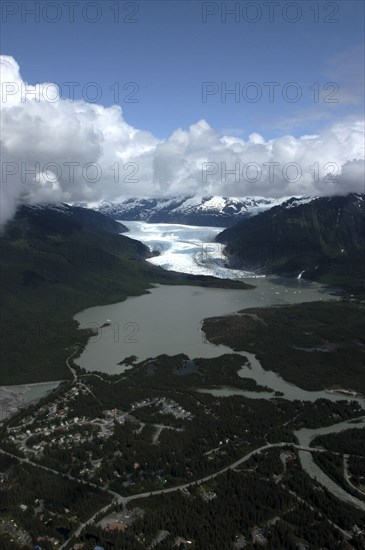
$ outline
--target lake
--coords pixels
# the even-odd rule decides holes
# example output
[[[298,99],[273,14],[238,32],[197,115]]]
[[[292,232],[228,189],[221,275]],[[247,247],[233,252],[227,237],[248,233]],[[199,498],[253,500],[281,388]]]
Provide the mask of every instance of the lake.
[[[144,295],[130,298],[123,302],[84,310],[74,317],[82,328],[93,328],[98,334],[90,339],[84,351],[77,361],[79,365],[90,371],[97,370],[110,374],[123,373],[128,367],[122,361],[127,357],[136,356],[139,361],[162,354],[174,355],[184,353],[192,360],[199,357],[210,358],[233,352],[227,346],[208,343],[201,330],[202,320],[208,317],[230,314],[247,308],[325,300],[338,300],[336,296],[318,284],[308,282],[303,279],[289,279],[274,277],[257,277],[257,274],[229,270],[219,249],[213,242],[218,228],[194,228],[169,224],[145,224],[141,222],[126,222],[131,231],[128,235],[139,239],[160,255],[148,260],[169,270],[237,279],[256,285],[253,290],[233,290],[183,286],[157,285]],[[226,387],[212,389],[202,388],[197,389],[223,399],[237,394],[254,399],[273,399],[278,391],[283,399],[310,401],[325,398],[332,401],[351,400],[358,402],[364,409],[364,399],[325,391],[307,391],[287,382],[274,372],[264,370],[254,354],[242,351],[242,368],[237,372],[240,377],[254,379],[259,385],[267,387],[274,391],[258,392]],[[329,478],[314,462],[310,452],[298,451],[303,468],[339,498],[364,510],[365,504],[350,495]],[[314,430],[299,430],[295,433],[301,445],[308,445],[316,435],[357,427],[349,421],[325,428]],[[186,363],[179,375],[194,373],[194,362]],[[248,365],[243,358],[249,359]]]
[[[232,313],[243,308],[321,300],[335,299],[318,285],[297,281],[273,280],[264,278],[254,280],[256,288],[252,290],[237,290],[206,288],[190,286],[157,285],[147,294],[136,297],[130,297],[123,302],[90,308],[77,314],[74,319],[80,323],[80,327],[98,330],[98,334],[90,339],[85,351],[77,361],[79,365],[89,370],[97,370],[112,374],[123,372],[120,363],[124,358],[134,355],[141,361],[165,353],[169,355],[184,353],[191,359],[198,357],[215,357],[224,353],[232,353],[231,349],[222,345],[218,346],[207,343],[201,330],[201,324],[204,318]],[[101,328],[107,321],[111,321],[109,325]]]
[[[124,302],[86,309],[75,316],[81,327],[97,329],[98,334],[90,339],[84,351],[77,361],[80,366],[90,371],[100,371],[110,374],[123,373],[127,366],[122,364],[124,359],[135,355],[139,361],[163,354],[173,355],[184,353],[191,359],[200,357],[209,358],[232,352],[231,348],[223,345],[215,345],[207,342],[201,330],[201,322],[207,317],[228,314],[245,308],[278,304],[289,304],[319,300],[338,299],[318,285],[300,280],[270,278],[259,278],[252,281],[257,286],[252,290],[233,290],[183,286],[157,285],[148,294],[129,298]],[[239,373],[241,377],[253,378],[259,384],[283,393],[283,398],[314,401],[319,398],[326,398],[333,401],[346,399],[343,395],[323,391],[309,392],[285,381],[276,373],[264,370],[255,356],[247,352],[242,352],[242,356],[248,357],[250,362],[248,366],[243,366]],[[274,398],[273,394],[225,388],[205,390],[217,396],[243,395],[253,398]],[[363,400],[358,398],[354,399],[363,405]],[[101,328],[107,321],[111,323]]]
[[[74,319],[79,322],[81,328],[92,328],[98,333],[90,339],[84,351],[76,361],[82,367],[89,371],[100,371],[110,374],[120,374],[130,367],[123,360],[134,355],[140,361],[163,354],[174,355],[184,353],[191,359],[202,357],[209,358],[232,352],[230,347],[208,343],[201,330],[202,321],[208,317],[230,314],[246,308],[298,303],[322,300],[334,300],[339,299],[320,285],[300,279],[293,279],[274,277],[260,277],[236,270],[231,276],[256,286],[251,290],[238,290],[205,288],[194,286],[157,285],[144,295],[129,298],[123,302],[90,308],[77,314]],[[220,229],[184,226],[176,224],[147,224],[143,222],[125,222],[130,229],[128,236],[140,239],[151,248],[160,250],[160,256],[149,261],[184,272],[224,276],[230,271],[222,265],[222,259],[215,249],[214,237]],[[239,376],[254,379],[257,383],[282,393],[284,398],[314,401],[322,397],[334,401],[347,399],[344,395],[323,391],[309,392],[285,381],[276,373],[264,370],[254,355],[242,351],[241,355],[249,358],[249,365],[242,366]],[[273,398],[275,393],[246,391],[241,389],[221,387],[213,390],[201,389],[221,398],[233,395],[242,395],[252,398]],[[202,264],[199,242],[212,252],[206,255],[206,262]],[[357,402],[364,406],[363,399],[355,398]]]

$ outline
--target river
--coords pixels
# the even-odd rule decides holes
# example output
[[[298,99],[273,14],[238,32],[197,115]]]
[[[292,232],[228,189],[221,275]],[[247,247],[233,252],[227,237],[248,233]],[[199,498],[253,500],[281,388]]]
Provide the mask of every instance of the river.
[[[122,360],[133,355],[140,361],[163,354],[173,355],[184,353],[191,359],[199,357],[210,358],[232,352],[230,347],[208,343],[201,330],[203,318],[229,314],[245,308],[278,304],[291,304],[319,300],[339,299],[319,285],[300,279],[287,279],[275,277],[248,277],[248,272],[241,272],[240,280],[254,284],[255,288],[251,290],[240,290],[220,289],[185,286],[157,285],[147,294],[136,297],[130,297],[124,302],[87,309],[74,316],[82,328],[94,328],[98,334],[89,340],[85,350],[76,362],[89,371],[101,371],[110,374],[122,373],[127,367]],[[219,229],[184,226],[175,224],[148,224],[141,222],[125,222],[130,228],[129,236],[141,239],[153,249],[160,250],[159,263],[171,269],[182,269],[189,273],[201,273],[201,268],[209,275],[221,275],[221,257],[215,253],[213,240]],[[201,388],[202,393],[206,391],[218,396],[242,395],[252,398],[274,398],[274,391],[281,392],[284,398],[312,401],[323,397],[333,401],[345,399],[344,395],[322,391],[307,391],[287,382],[274,372],[265,370],[253,354],[242,351],[241,356],[249,358],[249,364],[242,367],[239,373],[241,377],[252,378],[260,385],[270,388],[273,392],[252,392],[224,387],[212,390]],[[202,265],[202,258],[196,250],[213,247],[212,255],[208,257],[206,264]],[[355,398],[360,403],[363,407],[363,399]],[[151,258],[150,262],[156,262],[156,258]],[[235,278],[239,275],[236,269]]]
[[[322,485],[327,488],[330,492],[343,501],[349,503],[365,512],[365,501],[359,499],[351,495],[325,474],[318,465],[314,462],[312,453],[304,451],[299,451],[298,453],[303,468],[312,478],[317,480]],[[332,433],[338,433],[345,430],[359,428],[365,428],[365,415],[355,423],[351,420],[338,423],[334,425],[328,426],[322,428],[312,429],[303,428],[294,432],[300,445],[305,447],[309,447],[315,437]]]
[[[185,286],[157,285],[144,295],[136,297],[130,297],[124,302],[91,308],[80,312],[74,317],[82,328],[94,328],[97,332],[96,336],[90,339],[84,351],[76,362],[89,371],[97,370],[110,374],[123,373],[128,367],[122,361],[127,357],[136,356],[138,361],[164,354],[172,355],[184,353],[191,359],[199,357],[209,358],[232,352],[230,347],[208,343],[200,329],[204,318],[229,314],[245,308],[298,303],[320,300],[337,300],[336,296],[318,284],[305,281],[300,276],[296,279],[287,279],[275,277],[263,277],[256,274],[227,268],[220,247],[213,242],[219,228],[188,227],[175,224],[148,224],[141,222],[122,222],[130,228],[128,236],[140,240],[160,254],[148,260],[166,269],[189,273],[209,275],[240,280],[256,285],[252,290],[219,289]],[[249,398],[275,398],[274,391],[281,392],[283,398],[291,400],[296,399],[313,402],[320,398],[336,401],[348,399],[356,401],[364,408],[364,400],[326,391],[309,392],[287,382],[274,372],[264,370],[255,356],[247,352],[241,352],[242,357],[250,359],[247,365],[243,358],[239,376],[254,379],[258,384],[269,387],[273,392],[257,392],[225,387],[214,389],[199,388],[199,392],[208,392],[218,397],[228,397],[232,395],[242,395]],[[361,504],[328,478],[313,461],[310,452],[299,452],[303,468],[339,498],[361,508]],[[327,428],[295,432],[301,444],[309,445],[312,436],[353,427],[349,422]]]

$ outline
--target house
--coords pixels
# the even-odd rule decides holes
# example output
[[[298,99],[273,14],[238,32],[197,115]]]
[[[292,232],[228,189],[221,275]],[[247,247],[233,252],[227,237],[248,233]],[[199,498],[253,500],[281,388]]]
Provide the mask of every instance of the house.
[[[118,531],[122,532],[125,530],[125,526],[124,523],[120,522],[109,522],[107,525],[107,529],[110,531]]]

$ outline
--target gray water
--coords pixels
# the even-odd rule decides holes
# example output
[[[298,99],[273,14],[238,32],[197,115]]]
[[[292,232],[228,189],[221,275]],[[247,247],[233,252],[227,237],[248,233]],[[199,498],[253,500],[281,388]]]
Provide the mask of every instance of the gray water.
[[[262,278],[246,281],[257,286],[252,290],[210,289],[199,287],[158,285],[145,295],[129,298],[123,302],[84,310],[74,317],[82,328],[92,328],[97,331],[96,336],[90,339],[84,351],[78,360],[79,365],[90,371],[97,370],[111,374],[123,372],[127,367],[121,364],[126,357],[134,355],[139,360],[156,357],[161,354],[175,355],[183,352],[191,359],[202,357],[209,358],[232,352],[227,346],[212,344],[206,341],[201,329],[202,320],[208,317],[234,313],[242,309],[283,304],[291,304],[322,300],[338,299],[318,285],[298,279],[293,280]],[[269,387],[273,392],[257,392],[225,387],[213,389],[201,388],[201,392],[208,392],[218,397],[228,397],[234,395],[242,395],[249,398],[275,399],[275,392],[281,392],[283,398],[291,400],[298,399],[312,402],[322,397],[332,401],[347,400],[357,401],[364,408],[364,400],[330,392],[322,391],[309,392],[287,382],[274,372],[264,370],[255,355],[242,351],[241,356],[248,358],[249,364],[243,364],[238,373],[241,377],[254,379],[259,385]],[[299,452],[303,468],[342,500],[364,510],[364,504],[347,493],[328,478],[313,461],[310,452]],[[307,446],[315,435],[358,426],[347,422],[334,426],[312,430],[302,430],[295,433],[301,443]],[[111,323],[100,329],[105,322]]]
[[[29,403],[34,400],[39,399],[43,397],[49,392],[57,387],[60,383],[60,381],[54,381],[50,382],[45,382],[26,384],[11,386],[1,386],[0,391],[6,394],[13,394],[17,396],[23,395],[24,399],[24,402]]]
[[[27,391],[25,394],[26,401],[29,402],[43,397],[49,392],[56,388],[60,382],[46,382],[35,384],[29,384],[27,387]]]
[[[17,412],[21,408],[33,401],[37,400],[45,396],[49,392],[59,385],[60,381],[53,381],[51,382],[46,382],[8,386],[0,386],[0,421],[2,421],[9,416]]]
[[[337,299],[319,285],[297,280],[273,279],[263,278],[254,280],[256,288],[252,290],[233,290],[183,286],[158,285],[148,294],[137,297],[131,297],[120,303],[87,309],[75,316],[81,327],[98,329],[97,335],[90,340],[85,350],[77,361],[80,366],[90,371],[96,370],[112,374],[124,372],[126,367],[122,362],[126,357],[136,356],[138,360],[153,358],[161,354],[175,355],[183,352],[191,359],[200,357],[211,358],[232,352],[231,348],[223,345],[215,345],[207,342],[201,330],[201,324],[204,318],[232,313],[245,308],[278,304],[289,304],[319,300]],[[289,400],[304,400],[313,402],[320,398],[326,398],[332,401],[346,400],[345,395],[324,391],[307,391],[285,381],[277,374],[271,371],[264,370],[254,355],[248,352],[243,352],[239,354],[249,359],[249,364],[243,366],[238,373],[240,377],[253,379],[260,385],[282,393],[282,397]],[[226,397],[233,395],[243,395],[250,398],[275,398],[274,393],[249,391],[233,388],[221,388],[209,390],[202,388],[201,392],[208,392],[215,396]],[[363,406],[365,402],[360,398],[353,398]],[[110,325],[100,328],[108,320]]]
[[[260,385],[268,387],[277,392],[281,392],[284,399],[293,400],[298,400],[314,402],[318,399],[323,398],[333,401],[340,401],[346,399],[359,403],[362,408],[365,408],[365,402],[363,398],[359,397],[348,397],[343,394],[324,391],[309,391],[287,382],[279,375],[272,371],[264,370],[259,361],[254,354],[245,351],[239,354],[249,359],[249,364],[242,366],[238,373],[240,377],[253,379]],[[234,395],[242,395],[249,398],[275,398],[274,394],[266,392],[257,392],[249,391],[233,388],[220,388],[212,390],[204,389],[199,389],[203,393],[209,393],[217,397],[228,397]]]
[[[231,348],[221,345],[217,346],[206,342],[201,329],[201,322],[208,317],[225,315],[245,308],[268,306],[275,304],[289,304],[319,300],[335,299],[319,285],[296,280],[260,278],[246,281],[257,286],[252,290],[237,290],[208,288],[185,286],[157,285],[147,294],[136,297],[129,297],[126,301],[109,305],[90,308],[77,314],[74,319],[80,323],[81,328],[92,328],[98,333],[90,339],[84,352],[77,361],[79,365],[90,371],[98,370],[111,374],[123,372],[123,367],[119,364],[124,358],[134,355],[140,360],[156,357],[161,354],[175,355],[183,352],[191,359],[202,357],[209,358],[232,352]],[[106,321],[110,321],[110,325],[100,328]]]
[[[303,469],[314,479],[315,479],[337,497],[343,501],[348,503],[360,509],[365,511],[365,502],[353,496],[348,493],[334,481],[326,475],[314,461],[311,452],[299,451],[299,456]],[[345,430],[365,427],[365,415],[360,421],[356,423],[349,421],[340,422],[334,425],[315,429],[308,429],[304,428],[294,432],[301,446],[309,446],[315,437],[332,433],[338,433]]]
[[[329,426],[317,428],[313,429],[303,428],[294,432],[294,435],[298,438],[299,444],[306,447],[310,446],[312,442],[317,436],[326,435],[333,433],[338,433],[343,431],[347,429],[365,428],[365,416],[358,418],[355,423],[354,420],[343,421]]]

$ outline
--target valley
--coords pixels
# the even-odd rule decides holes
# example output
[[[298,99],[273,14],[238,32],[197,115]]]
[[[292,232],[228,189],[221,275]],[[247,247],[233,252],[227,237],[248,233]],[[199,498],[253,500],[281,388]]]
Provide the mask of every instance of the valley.
[[[361,548],[365,528],[364,503],[356,487],[360,474],[353,469],[352,447],[326,450],[310,439],[304,441],[302,434],[336,434],[336,427],[357,428],[361,442],[365,403],[362,371],[363,307],[361,300],[344,301],[340,292],[299,277],[291,278],[229,268],[223,249],[214,240],[220,228],[118,221],[115,226],[92,232],[85,225],[71,231],[73,242],[87,238],[106,248],[97,264],[71,264],[81,275],[102,273],[108,305],[102,305],[102,293],[95,304],[75,301],[65,310],[75,330],[62,347],[63,382],[5,419],[1,428],[0,460],[6,506],[1,517],[4,525],[15,517],[17,526],[0,537],[5,545],[11,531],[16,548],[28,548],[29,541],[40,541],[47,548],[94,548],[95,544],[113,548],[147,548],[157,539],[159,546],[172,547],[178,539],[202,550],[216,538],[223,549],[243,539],[249,549],[260,541],[275,550],[284,529],[286,538],[296,544],[301,537],[315,545],[325,540],[340,549],[350,540],[353,548]],[[333,473],[333,466],[345,451],[349,464],[347,478]],[[194,521],[186,522],[186,507],[193,507],[205,528],[204,540]],[[316,533],[301,532],[299,516],[318,522]],[[60,240],[59,225],[54,223],[65,215],[59,211],[52,215],[53,243]],[[46,291],[48,283],[33,275],[33,294]],[[52,503],[52,493],[58,494],[57,502],[73,502],[65,509]],[[41,211],[36,213],[36,225],[50,222]],[[247,500],[235,501],[236,490],[244,490]],[[109,233],[120,225],[128,237]],[[246,507],[245,523],[238,519],[242,504]],[[31,228],[32,237],[41,240],[39,232]],[[105,246],[118,243],[118,253]],[[104,271],[109,262],[118,271]],[[167,510],[173,504],[179,515]],[[341,327],[331,321],[341,317]],[[260,505],[258,495],[267,495]],[[228,506],[229,520],[222,508]],[[31,264],[36,274],[39,264]]]
[[[1,117],[0,254],[0,550],[365,550],[365,312],[364,3],[357,0],[313,1],[212,1],[112,0],[77,2],[1,1],[0,104]]]

